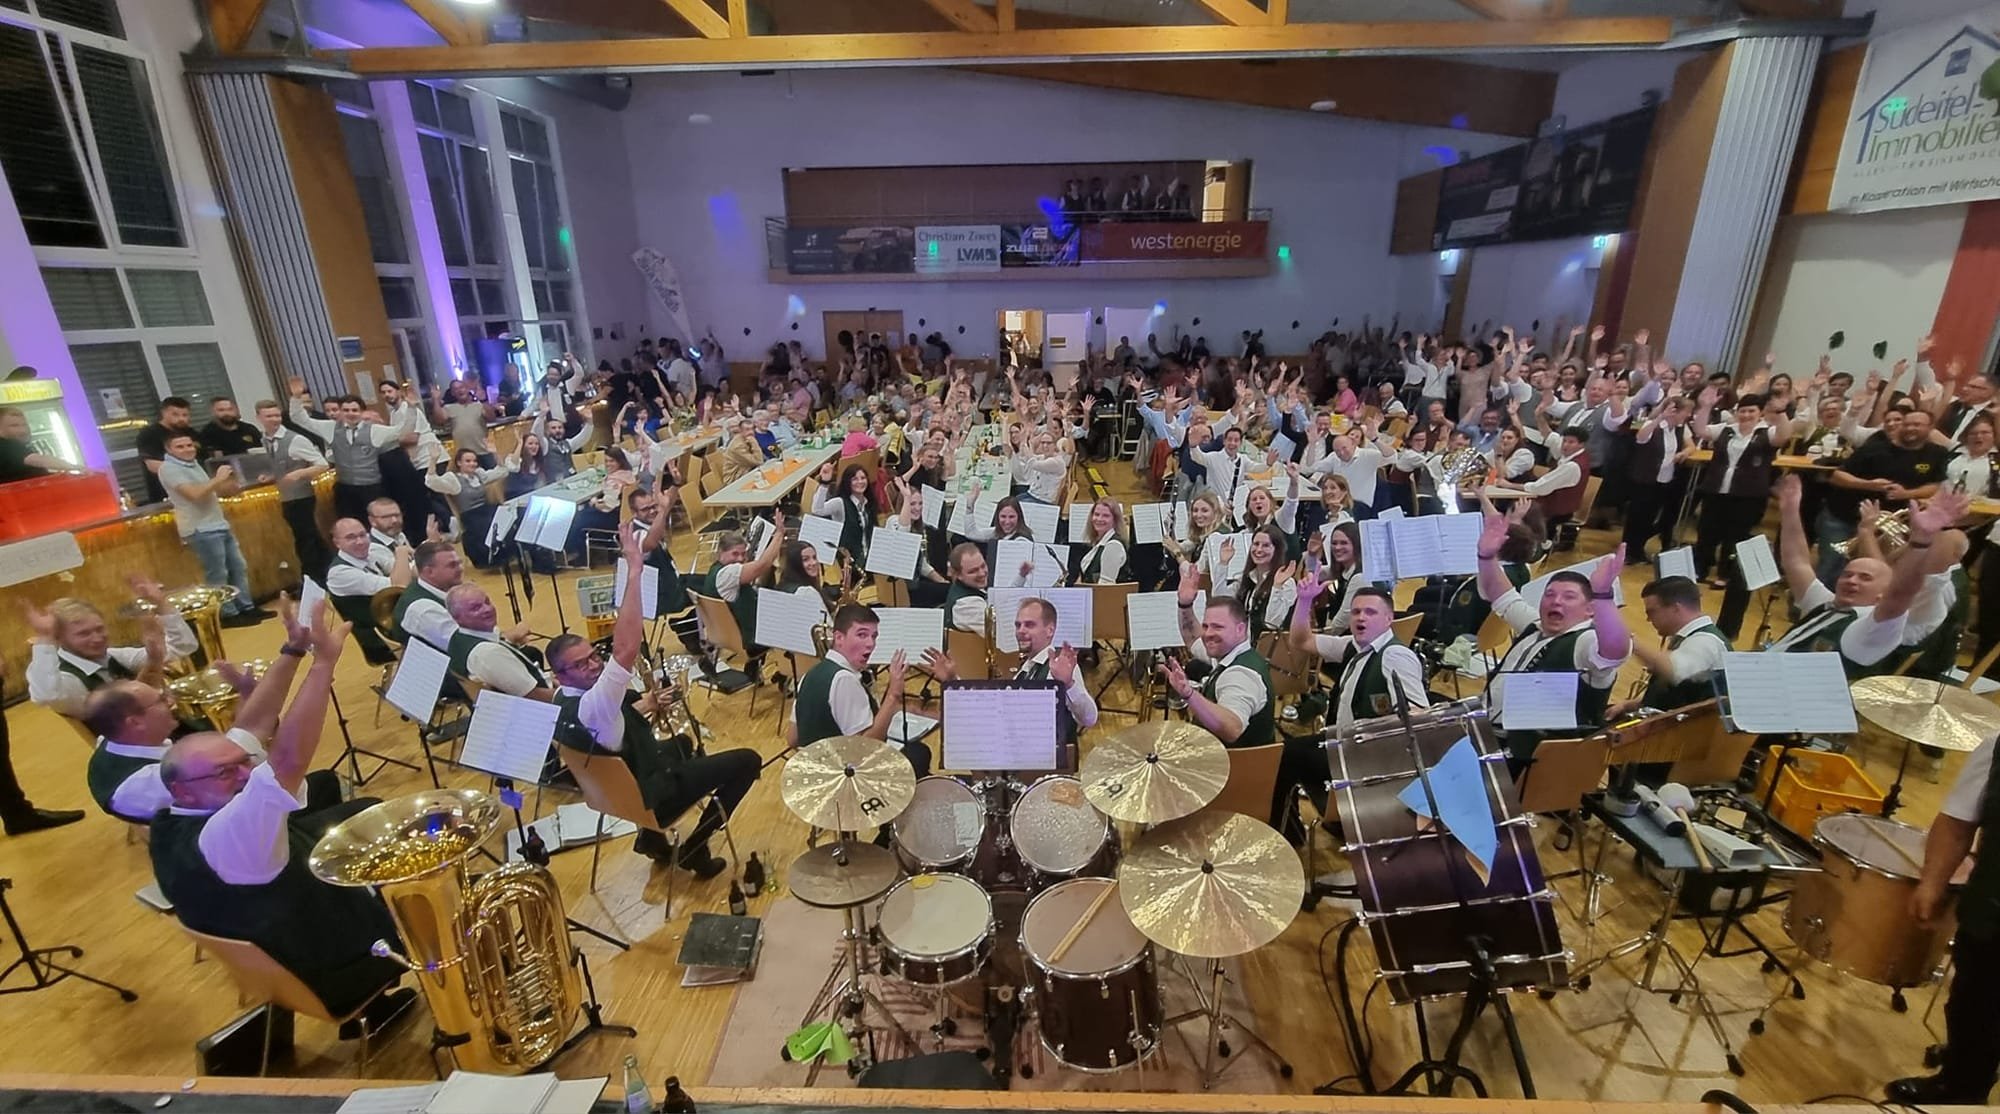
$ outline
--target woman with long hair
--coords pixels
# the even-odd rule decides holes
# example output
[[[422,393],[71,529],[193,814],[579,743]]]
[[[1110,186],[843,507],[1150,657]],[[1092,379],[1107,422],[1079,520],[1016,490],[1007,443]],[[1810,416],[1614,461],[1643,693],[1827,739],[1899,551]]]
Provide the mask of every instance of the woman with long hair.
[[[976,481],[968,490],[966,498],[974,501],[966,537],[983,544],[993,586],[1009,587],[1024,584],[1032,569],[1032,562],[1023,562],[1018,568],[1018,580],[1013,569],[1003,574],[998,563],[999,542],[1010,540],[1036,540],[1022,512],[1020,499],[1012,495],[1001,498],[996,506],[992,525],[980,525],[977,501],[981,493],[980,485]]]
[[[545,443],[540,435],[531,432],[524,434],[514,453],[510,454],[503,466],[508,475],[504,487],[506,497],[510,499],[527,494],[541,487],[547,482],[548,460]]]
[[[1287,557],[1297,557],[1298,543],[1296,538],[1299,506],[1299,466],[1293,462],[1285,466],[1290,479],[1286,497],[1282,505],[1278,503],[1270,488],[1260,483],[1248,489],[1245,495],[1241,526],[1242,531],[1254,531],[1270,525],[1278,526],[1286,540]]]
[[[1098,500],[1092,505],[1087,524],[1087,547],[1078,565],[1078,574],[1074,582],[1079,585],[1115,584],[1126,579],[1127,548],[1124,540],[1123,505],[1116,500],[1106,498]]]
[[[1347,520],[1333,526],[1323,534],[1315,534],[1308,542],[1312,557],[1320,562],[1319,577],[1327,588],[1314,603],[1314,620],[1316,627],[1338,634],[1347,632],[1352,594],[1367,582],[1362,574],[1362,549],[1360,529],[1357,523]]]
[[[831,488],[823,486],[814,493],[812,513],[838,522],[841,528],[839,548],[851,564],[865,564],[868,549],[876,524],[876,518],[871,488],[872,480],[867,467],[855,462],[842,469],[835,484]]]
[[[836,607],[844,588],[825,585],[823,566],[819,560],[817,548],[809,541],[795,539],[785,544],[781,552],[775,589],[804,596],[819,603],[824,611],[829,613]],[[843,577],[851,577],[851,570],[843,570]]]
[[[1185,510],[1176,513],[1186,513],[1189,527],[1187,541],[1181,541],[1170,526],[1163,532],[1164,546],[1173,559],[1176,570],[1184,563],[1190,563],[1208,579],[1213,594],[1229,595],[1229,587],[1215,568],[1210,567],[1210,559],[1213,548],[1209,540],[1220,530],[1225,529],[1226,521],[1219,497],[1205,490],[1186,503]]]
[[[1297,587],[1295,579],[1296,564],[1287,557],[1287,536],[1277,525],[1266,525],[1249,533],[1249,557],[1235,594],[1249,616],[1252,644],[1268,630],[1284,630],[1296,601]],[[1233,558],[1233,541],[1225,540],[1221,545],[1225,565]]]
[[[566,550],[573,564],[581,565],[587,560],[586,531],[614,532],[619,528],[621,512],[627,492],[637,486],[637,477],[626,451],[616,445],[605,449],[604,460],[605,476],[597,492],[577,505],[566,546]]]
[[[487,568],[493,563],[486,539],[496,506],[487,497],[487,484],[509,476],[504,467],[482,468],[479,453],[470,447],[455,452],[452,470],[442,474],[425,474],[426,487],[445,496],[453,514],[453,532],[460,540],[467,556],[477,568]]]

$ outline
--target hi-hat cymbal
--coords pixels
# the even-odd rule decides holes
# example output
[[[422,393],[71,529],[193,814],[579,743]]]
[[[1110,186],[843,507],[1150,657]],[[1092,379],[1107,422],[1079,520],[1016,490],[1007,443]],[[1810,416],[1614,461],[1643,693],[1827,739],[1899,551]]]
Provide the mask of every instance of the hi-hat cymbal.
[[[842,842],[817,847],[797,857],[787,872],[786,882],[793,895],[804,904],[825,908],[846,908],[877,899],[888,891],[901,876],[900,865],[892,852],[868,843]]]
[[[1097,809],[1116,819],[1142,823],[1158,823],[1182,818],[1214,801],[1228,780],[1229,763],[1227,751],[1216,737],[1194,724],[1176,721],[1147,722],[1124,729],[1094,746],[1082,759],[1080,775],[1086,797]]]
[[[1912,742],[1952,751],[1969,752],[2000,732],[2000,706],[1970,691],[1931,680],[1893,676],[1875,676],[1856,681],[1851,688],[1856,712],[1871,724],[1899,738]]]
[[[854,736],[834,736],[814,743],[792,754],[785,764],[780,793],[787,807],[806,824],[834,831],[857,831],[891,822],[906,808],[914,795],[915,777],[909,761],[897,750],[876,739]]]
[[[1226,957],[1247,953],[1277,937],[1298,913],[1306,885],[1298,856],[1272,827],[1240,814],[1210,812],[1157,828],[1143,837],[1125,857],[1117,872],[1118,891],[1131,922],[1149,939],[1172,951],[1196,957]]]

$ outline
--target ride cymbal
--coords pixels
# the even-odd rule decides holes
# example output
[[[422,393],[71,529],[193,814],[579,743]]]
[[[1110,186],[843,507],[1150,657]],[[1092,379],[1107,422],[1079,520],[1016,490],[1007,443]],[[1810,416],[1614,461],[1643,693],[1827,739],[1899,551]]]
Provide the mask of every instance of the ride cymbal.
[[[854,736],[834,736],[814,743],[793,753],[787,760],[781,780],[781,797],[788,808],[806,824],[834,831],[856,831],[890,823],[908,806],[915,792],[914,770],[901,752],[876,739]]]
[[[1165,825],[1147,834],[1127,853],[1117,872],[1119,896],[1134,926],[1150,940],[1176,953],[1217,959],[1247,953],[1277,937],[1298,913],[1305,890],[1304,874],[1296,852],[1271,827],[1241,814],[1210,812]]]
[[[1141,823],[1158,823],[1182,818],[1211,803],[1220,793],[1230,776],[1227,751],[1215,736],[1193,724],[1173,721],[1143,723],[1121,730],[1092,748],[1082,759],[1080,777],[1087,800],[1100,811],[1116,819]]]
[[[1856,712],[1873,726],[1907,741],[1952,751],[1969,752],[2000,732],[2000,707],[1971,691],[1929,680],[1895,676],[1875,676],[1855,682],[1851,689]]]

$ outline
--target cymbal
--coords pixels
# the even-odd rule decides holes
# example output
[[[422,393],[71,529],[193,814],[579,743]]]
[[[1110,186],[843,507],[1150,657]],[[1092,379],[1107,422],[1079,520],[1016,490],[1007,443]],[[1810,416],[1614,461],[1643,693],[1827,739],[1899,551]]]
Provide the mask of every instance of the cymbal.
[[[1297,854],[1273,828],[1241,814],[1212,812],[1164,825],[1147,834],[1126,855],[1117,872],[1118,892],[1132,922],[1146,938],[1172,951],[1196,957],[1226,957],[1246,953],[1276,938],[1298,913],[1305,890],[1304,873]]]
[[[804,904],[825,908],[846,908],[877,899],[887,892],[901,876],[900,866],[893,852],[864,842],[839,842],[814,848],[796,857],[787,873],[787,883],[793,895]]]
[[[1968,752],[2000,733],[2000,706],[1970,691],[1931,680],[1893,676],[1874,676],[1855,682],[1851,688],[1855,709],[1870,724],[1901,739],[1946,750]]]
[[[800,749],[787,760],[781,780],[781,795],[787,807],[806,824],[834,831],[854,831],[890,823],[910,804],[915,788],[914,770],[901,753],[880,740],[856,736],[833,736]]]
[[[1177,721],[1147,722],[1123,729],[1093,747],[1082,759],[1080,775],[1086,797],[1100,811],[1116,819],[1142,823],[1156,823],[1182,818],[1211,803],[1219,794],[1230,776],[1228,753],[1216,737],[1196,725]]]

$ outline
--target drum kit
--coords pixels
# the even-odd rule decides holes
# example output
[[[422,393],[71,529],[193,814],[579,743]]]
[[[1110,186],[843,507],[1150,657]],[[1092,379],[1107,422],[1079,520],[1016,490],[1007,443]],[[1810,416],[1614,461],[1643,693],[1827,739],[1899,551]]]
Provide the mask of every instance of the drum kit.
[[[856,1075],[875,1059],[877,1033],[896,1033],[912,1048],[918,1043],[865,977],[871,975],[934,999],[933,1041],[939,1046],[957,1031],[955,1009],[981,1015],[997,1079],[1012,1075],[1014,1033],[1026,1024],[1058,1065],[1090,1074],[1146,1069],[1168,1028],[1195,1021],[1208,1024],[1203,1086],[1220,1077],[1215,1060],[1231,1054],[1226,1032],[1235,1028],[1292,1074],[1269,1044],[1221,1007],[1223,962],[1274,940],[1295,917],[1305,887],[1300,861],[1276,831],[1249,816],[1201,811],[1214,802],[1228,778],[1229,756],[1215,736],[1183,723],[1148,723],[1119,732],[1087,755],[1078,776],[916,777],[901,755],[874,739],[842,736],[815,742],[789,756],[780,793],[795,816],[837,837],[793,860],[790,889],[805,904],[843,911],[842,950],[801,1024],[830,1017],[848,1031],[857,1055],[847,1068]],[[1208,961],[1205,980],[1189,973],[1197,1008],[1167,1017],[1159,973],[1178,956]],[[856,838],[876,826],[888,835],[886,848]]]

